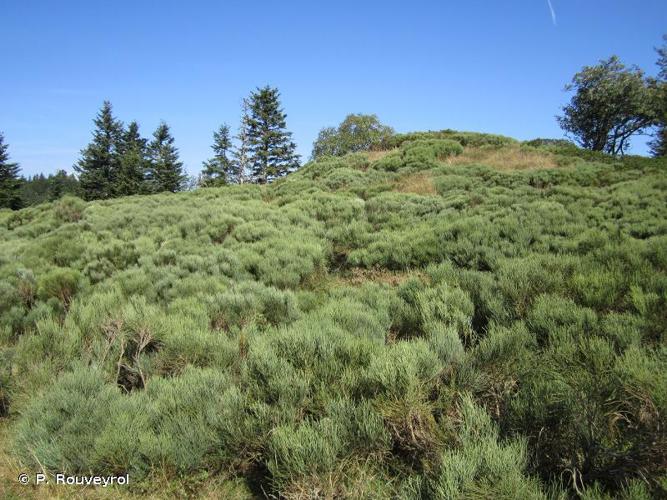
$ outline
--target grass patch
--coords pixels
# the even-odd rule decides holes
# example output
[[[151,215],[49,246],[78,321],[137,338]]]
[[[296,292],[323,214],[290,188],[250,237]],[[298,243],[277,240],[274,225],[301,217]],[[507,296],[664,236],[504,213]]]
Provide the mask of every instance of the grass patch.
[[[454,157],[446,158],[445,163],[449,165],[461,165],[482,164],[501,171],[534,170],[554,168],[560,167],[556,155],[547,152],[535,150],[517,145],[499,148],[486,146],[465,148],[462,154]]]

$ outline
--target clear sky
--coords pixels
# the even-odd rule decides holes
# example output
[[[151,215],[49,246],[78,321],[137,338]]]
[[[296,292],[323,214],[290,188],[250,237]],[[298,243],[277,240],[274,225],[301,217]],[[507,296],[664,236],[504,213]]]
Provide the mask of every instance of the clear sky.
[[[654,48],[667,30],[667,0],[551,0],[553,16],[547,0],[469,1],[236,1],[66,1],[0,0],[0,72],[0,124],[14,161],[19,161],[25,175],[62,169],[70,170],[92,135],[92,120],[105,99],[112,101],[116,115],[126,123],[136,118],[144,135],[150,135],[162,119],[170,125],[189,174],[197,173],[210,152],[211,134],[223,121],[237,128],[241,99],[257,86],[268,84],[280,88],[288,126],[305,159],[320,128],[337,124],[349,113],[376,113],[382,121],[400,131],[450,128],[503,134],[522,139],[563,136],[553,117],[569,97],[561,90],[578,69],[615,53],[627,64],[636,64],[651,74],[656,73]],[[632,152],[643,153],[642,141],[635,140]]]

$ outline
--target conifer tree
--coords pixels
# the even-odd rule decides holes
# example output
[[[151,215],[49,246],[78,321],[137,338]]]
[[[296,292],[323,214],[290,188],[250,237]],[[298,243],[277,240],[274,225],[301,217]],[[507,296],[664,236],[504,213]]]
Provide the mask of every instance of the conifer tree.
[[[667,34],[663,36],[663,44],[660,48],[656,49],[659,57],[657,63],[659,71],[656,83],[655,95],[657,120],[658,122],[653,139],[649,144],[653,156],[658,157],[663,157],[667,156]]]
[[[136,121],[132,121],[129,125],[127,129],[123,134],[120,146],[120,160],[119,171],[114,188],[115,196],[122,196],[138,194],[146,191],[145,181],[146,171],[148,166],[147,149],[147,140],[141,137],[139,131],[139,127]]]
[[[91,143],[81,152],[81,158],[74,167],[75,171],[79,174],[79,178],[83,195],[88,200],[110,198],[114,196],[114,187],[120,167],[120,159],[119,148],[122,137],[122,123],[113,117],[111,102],[105,101],[94,122],[96,127]]]
[[[249,114],[246,126],[250,155],[250,161],[253,179],[259,183],[265,183],[285,175],[299,166],[299,158],[295,152],[296,146],[291,139],[291,133],[286,130],[286,115],[280,106],[278,89],[267,86],[251,93],[249,101]]]
[[[63,196],[65,189],[65,185],[67,178],[67,173],[63,170],[58,170],[51,180],[48,196],[49,196],[49,201],[53,201],[57,200]]]
[[[184,187],[186,181],[186,177],[183,172],[183,164],[179,160],[179,155],[178,150],[174,145],[174,139],[171,135],[169,127],[166,123],[162,122],[154,133],[153,138],[149,146],[150,165],[149,172],[150,191],[155,192],[160,192],[167,191],[174,192],[181,191]]]
[[[9,208],[15,210],[22,207],[20,192],[21,182],[19,175],[19,164],[9,162],[8,145],[4,141],[4,135],[0,132],[0,208]]]
[[[232,156],[238,175],[239,183],[246,183],[250,175],[249,141],[248,134],[249,112],[249,104],[248,99],[243,98],[241,121],[236,138],[238,142],[238,146],[236,146],[232,152]]]
[[[215,155],[210,159],[204,162],[204,168],[202,172],[202,185],[207,187],[239,182],[239,174],[236,165],[229,156],[232,144],[228,125],[224,124],[213,134],[214,142],[211,147]]]

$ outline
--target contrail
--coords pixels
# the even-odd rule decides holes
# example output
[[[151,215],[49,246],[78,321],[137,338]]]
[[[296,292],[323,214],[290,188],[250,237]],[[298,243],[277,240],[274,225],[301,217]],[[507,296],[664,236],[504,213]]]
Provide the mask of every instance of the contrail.
[[[547,0],[548,5],[550,12],[552,20],[554,26],[557,26],[556,14],[554,10],[552,5],[551,0]]]

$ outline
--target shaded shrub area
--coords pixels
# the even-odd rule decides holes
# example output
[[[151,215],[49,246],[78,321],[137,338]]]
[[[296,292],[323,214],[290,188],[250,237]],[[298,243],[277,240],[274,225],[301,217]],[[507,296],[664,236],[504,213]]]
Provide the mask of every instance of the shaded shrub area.
[[[133,480],[191,478],[195,497],[206,478],[245,480],[257,494],[288,498],[654,498],[666,495],[667,436],[664,423],[667,412],[667,180],[664,160],[630,157],[620,160],[587,153],[561,141],[539,140],[521,144],[503,136],[447,131],[392,135],[389,151],[326,157],[269,186],[246,185],[85,203],[73,197],[0,216],[0,417],[9,423],[13,454],[24,466],[58,472],[132,475]],[[463,165],[453,159],[471,148],[500,151],[505,147],[530,151],[529,159],[546,153],[557,168],[498,169],[481,161]],[[415,178],[429,188],[406,189]]]

